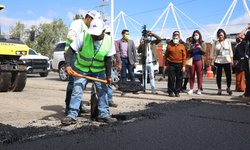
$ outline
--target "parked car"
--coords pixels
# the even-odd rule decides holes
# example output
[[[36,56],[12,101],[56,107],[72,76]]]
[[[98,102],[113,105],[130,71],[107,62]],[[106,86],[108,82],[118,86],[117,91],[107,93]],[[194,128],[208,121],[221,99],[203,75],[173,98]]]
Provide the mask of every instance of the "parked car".
[[[49,68],[50,70],[49,58],[46,56],[44,56],[32,49],[29,49],[29,55],[22,56],[21,55],[20,60],[22,60],[26,63],[27,67],[27,73],[30,74],[35,74],[39,73],[41,77],[46,77],[48,76]]]
[[[58,73],[60,80],[64,81],[68,80],[68,75],[65,71],[65,65],[64,52],[65,46],[66,44],[64,40],[63,42],[61,42],[57,43],[53,52],[52,59],[52,64],[51,66],[53,71],[58,72]]]
[[[139,64],[135,67],[137,68],[134,68],[135,79],[136,78],[140,80],[140,82],[142,82],[143,74],[143,65],[142,64]],[[154,74],[158,74],[159,72],[159,63],[155,64],[157,65],[154,65]],[[147,83],[149,83],[149,76],[148,74]]]

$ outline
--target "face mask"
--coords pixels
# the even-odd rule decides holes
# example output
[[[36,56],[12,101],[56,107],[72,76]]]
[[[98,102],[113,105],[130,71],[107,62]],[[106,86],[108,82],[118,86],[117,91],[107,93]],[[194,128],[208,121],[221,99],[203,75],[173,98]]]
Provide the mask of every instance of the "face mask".
[[[152,40],[152,36],[148,36],[147,39],[147,41],[151,41]]]
[[[173,39],[173,43],[176,44],[180,43],[179,42],[179,39]]]
[[[129,35],[126,34],[124,38],[126,38],[124,39],[128,41],[129,39]]]
[[[199,40],[199,36],[197,34],[195,37],[194,35],[194,40],[197,40],[195,41]]]

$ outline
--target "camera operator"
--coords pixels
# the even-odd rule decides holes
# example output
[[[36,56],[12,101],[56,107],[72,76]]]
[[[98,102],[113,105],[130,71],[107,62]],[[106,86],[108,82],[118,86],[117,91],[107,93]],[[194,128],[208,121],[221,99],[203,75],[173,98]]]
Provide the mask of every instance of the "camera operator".
[[[151,93],[153,94],[157,94],[156,90],[155,92],[155,87],[154,70],[154,65],[156,65],[158,61],[157,48],[157,43],[158,45],[161,41],[161,38],[157,35],[154,33],[150,31],[147,31],[147,33],[146,38],[144,38],[142,39],[138,48],[138,53],[141,53],[141,58],[143,66],[145,66],[144,71],[145,73],[146,71],[145,77],[141,78],[143,79],[143,84],[146,84],[147,82],[147,78],[149,72],[150,85],[151,87]],[[156,40],[152,40],[153,36],[155,39]],[[146,47],[145,45],[146,43]]]

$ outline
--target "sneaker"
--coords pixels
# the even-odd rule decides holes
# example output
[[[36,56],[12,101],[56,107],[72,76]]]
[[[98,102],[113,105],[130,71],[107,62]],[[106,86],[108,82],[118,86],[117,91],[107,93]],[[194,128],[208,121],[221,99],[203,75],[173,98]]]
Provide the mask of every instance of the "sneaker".
[[[222,94],[222,90],[220,89],[218,89],[217,95],[221,95]]]
[[[67,126],[72,124],[76,124],[76,120],[75,120],[72,118],[68,116],[66,117],[62,120],[61,121],[62,125],[63,125]]]
[[[227,88],[227,92],[231,97],[232,93],[232,92],[230,88]]]
[[[179,93],[175,93],[175,97],[180,97],[180,94]]]
[[[82,105],[80,109],[80,113],[90,113],[90,110],[84,106]]]
[[[175,97],[176,96],[172,93],[169,93],[170,98],[171,97]]]
[[[181,87],[181,92],[184,92],[188,89],[186,87]]]
[[[188,95],[192,95],[193,93],[193,89],[189,90],[187,93]]]
[[[197,92],[198,95],[201,95],[202,94],[200,89],[198,89]]]
[[[115,109],[118,105],[119,104],[115,104],[113,101],[109,101],[109,107],[115,107]]]
[[[115,118],[113,118],[109,116],[108,117],[100,118],[98,116],[97,121],[100,122],[113,123],[117,122],[117,119]]]

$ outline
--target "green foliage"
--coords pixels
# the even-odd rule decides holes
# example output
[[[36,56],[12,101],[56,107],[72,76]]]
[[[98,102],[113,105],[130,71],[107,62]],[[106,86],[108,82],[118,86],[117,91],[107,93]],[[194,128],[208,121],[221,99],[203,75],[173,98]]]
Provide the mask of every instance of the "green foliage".
[[[76,14],[73,19],[74,20],[80,19],[84,19],[83,15],[81,14]]]
[[[63,40],[65,40],[68,32],[68,28],[61,19],[55,19],[50,23],[42,23],[38,25],[34,25],[27,29],[25,29],[25,27],[22,23],[18,22],[15,27],[10,28],[11,32],[11,37],[19,37],[24,40],[25,43],[31,48],[42,54],[47,56],[51,58],[55,44]],[[31,34],[33,31],[34,35],[34,41],[31,40]]]
[[[10,38],[15,38],[20,39],[24,36],[25,32],[25,25],[23,23],[19,22],[17,22],[15,26],[11,26],[10,29]]]

